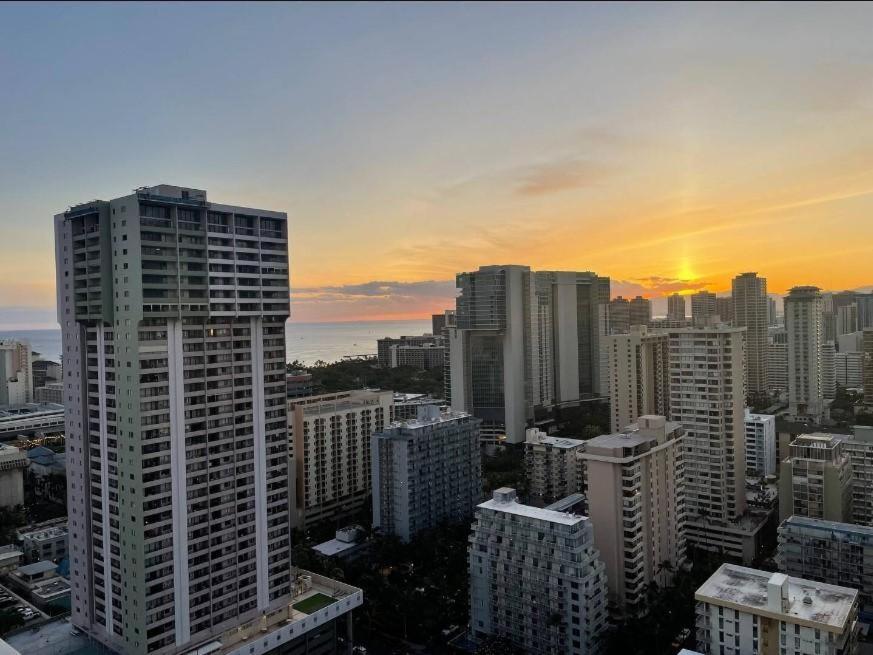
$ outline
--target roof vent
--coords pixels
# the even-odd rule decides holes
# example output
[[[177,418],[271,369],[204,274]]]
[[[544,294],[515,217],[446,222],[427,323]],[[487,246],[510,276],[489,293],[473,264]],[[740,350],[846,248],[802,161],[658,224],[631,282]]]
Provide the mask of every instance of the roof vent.
[[[803,602],[806,605],[812,605],[813,602],[809,595],[805,596],[804,595]]]

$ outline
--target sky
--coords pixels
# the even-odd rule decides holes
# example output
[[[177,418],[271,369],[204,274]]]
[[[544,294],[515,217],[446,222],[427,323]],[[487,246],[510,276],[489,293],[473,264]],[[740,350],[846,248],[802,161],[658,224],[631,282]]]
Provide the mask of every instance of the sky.
[[[55,327],[52,216],[77,202],[121,196],[140,186],[167,183],[206,189],[212,201],[287,211],[291,227],[292,320],[319,321],[418,318],[453,305],[455,273],[489,264],[526,264],[535,269],[592,270],[612,278],[613,295],[642,294],[659,302],[667,292],[728,291],[734,274],[757,270],[774,294],[803,283],[834,290],[873,285],[873,6],[862,4],[699,3],[581,4],[345,4],[1,3],[0,25],[0,328]]]

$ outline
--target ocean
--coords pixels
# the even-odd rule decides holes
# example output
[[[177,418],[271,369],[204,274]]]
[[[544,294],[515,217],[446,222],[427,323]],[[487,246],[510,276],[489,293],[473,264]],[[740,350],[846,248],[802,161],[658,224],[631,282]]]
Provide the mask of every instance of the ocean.
[[[377,349],[376,340],[383,337],[396,337],[404,335],[418,335],[431,332],[431,321],[427,319],[415,320],[400,320],[318,323],[298,323],[290,322],[286,324],[286,353],[287,361],[299,360],[305,364],[312,364],[317,361],[334,362],[346,355],[357,355],[376,354]],[[23,330],[0,331],[0,338],[13,338],[29,342],[33,350],[39,352],[43,358],[59,361],[61,350],[61,334],[59,329]]]

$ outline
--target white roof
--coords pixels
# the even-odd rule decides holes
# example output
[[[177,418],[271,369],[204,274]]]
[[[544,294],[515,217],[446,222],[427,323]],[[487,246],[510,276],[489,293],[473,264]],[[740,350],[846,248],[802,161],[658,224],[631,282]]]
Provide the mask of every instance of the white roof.
[[[572,438],[554,437],[547,436],[539,438],[539,443],[549,445],[558,448],[563,448],[567,449],[574,448],[585,444],[585,440],[570,439]],[[536,444],[536,442],[527,442],[532,443]]]
[[[730,564],[724,564],[695,592],[695,599],[716,604],[733,606],[750,613],[777,616],[786,621],[820,625],[829,630],[839,632],[843,630],[858,596],[857,590],[768,572]],[[783,611],[771,609],[768,602],[768,586],[771,581],[775,584],[782,584],[786,579],[788,584],[787,599],[787,609]],[[812,602],[804,602],[807,597]]]
[[[508,513],[529,518],[567,525],[573,525],[588,520],[586,517],[569,513],[539,508],[522,504],[514,500],[510,502],[502,502],[492,499],[478,505],[478,508]]]
[[[318,544],[312,547],[316,551],[328,557],[336,555],[346,550],[353,548],[360,544],[340,541],[336,539],[331,539],[331,540]]]

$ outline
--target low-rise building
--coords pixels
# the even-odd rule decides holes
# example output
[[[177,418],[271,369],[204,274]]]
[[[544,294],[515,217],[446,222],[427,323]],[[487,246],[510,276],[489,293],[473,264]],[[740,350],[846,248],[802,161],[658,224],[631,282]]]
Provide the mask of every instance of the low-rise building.
[[[373,527],[407,541],[422,530],[433,528],[444,522],[464,520],[472,515],[475,506],[482,498],[481,458],[479,440],[479,420],[464,412],[450,411],[443,412],[432,406],[420,407],[417,419],[396,423],[372,436]]]
[[[549,655],[556,653],[571,655],[587,655],[598,651],[600,637],[607,626],[607,584],[605,570],[594,542],[594,531],[589,519],[578,515],[519,504],[514,489],[502,488],[495,491],[492,499],[478,505],[470,539],[469,555],[471,630],[473,641],[480,641],[490,636],[503,638],[532,655]]]
[[[686,535],[685,482],[683,448],[683,428],[679,423],[669,422],[662,416],[641,416],[638,423],[628,426],[622,433],[600,436],[584,442],[585,448],[579,455],[584,463],[584,489],[587,499],[587,512],[594,529],[595,544],[605,564],[611,609],[617,615],[634,614],[644,609],[647,589],[652,582],[665,586],[671,582],[673,573],[684,564],[686,557]]]
[[[780,571],[789,575],[859,590],[861,612],[869,617],[873,614],[873,527],[795,516],[791,516],[778,527],[778,547],[776,559]]]
[[[15,544],[0,545],[0,574],[6,573],[19,567],[22,561],[24,555],[20,547]]]
[[[40,560],[51,561],[59,561],[68,555],[68,528],[66,520],[54,524],[36,527],[32,529],[18,532],[17,537],[25,558],[29,562],[35,562]]]
[[[582,461],[580,456],[585,447],[585,441],[560,437],[551,437],[536,428],[526,429],[525,454],[525,466],[529,503],[540,507],[583,490]]]
[[[314,395],[314,386],[312,374],[304,370],[295,370],[286,373],[286,394],[289,399],[297,399]]]
[[[63,400],[64,385],[60,382],[51,382],[41,387],[37,387],[34,392],[34,398],[35,402],[46,402],[58,404],[63,404]]]
[[[858,592],[854,589],[724,563],[695,593],[697,604],[697,648],[706,655],[749,655],[755,653],[772,653],[782,655],[848,655],[856,652],[858,636]]]
[[[775,475],[777,470],[777,445],[775,416],[752,413],[747,409],[745,415],[745,450],[746,472],[747,477],[757,477]]]
[[[0,444],[0,507],[10,508],[23,504],[24,500],[24,471],[28,466],[28,460],[25,453],[16,447],[6,444]]]
[[[433,406],[439,408],[447,405],[446,401],[442,399],[433,397],[428,394],[416,393],[403,393],[395,392],[392,407],[392,414],[391,421],[403,421],[413,419],[417,417],[419,407],[424,406]]]
[[[301,527],[309,527],[324,522],[333,522],[338,528],[362,510],[369,501],[371,493],[371,455],[370,440],[372,434],[381,431],[389,424],[393,394],[389,391],[355,390],[288,400],[290,450],[295,476],[292,523]]]
[[[377,356],[379,368],[394,368],[400,366],[412,366],[416,368],[436,368],[444,365],[445,347],[442,335],[428,335],[404,336],[393,338],[388,337],[377,340]]]

